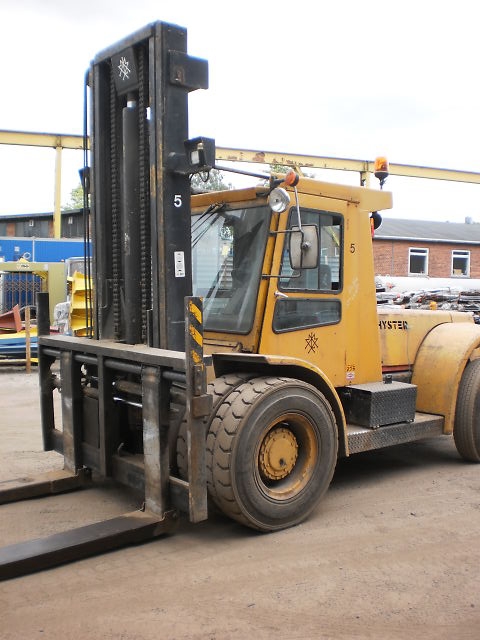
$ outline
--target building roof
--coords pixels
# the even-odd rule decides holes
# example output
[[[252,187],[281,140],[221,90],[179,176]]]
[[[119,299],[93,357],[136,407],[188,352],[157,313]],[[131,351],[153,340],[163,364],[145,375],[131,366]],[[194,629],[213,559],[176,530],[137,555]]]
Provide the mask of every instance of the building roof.
[[[448,242],[459,243],[480,244],[480,224],[472,222],[456,223],[449,222],[427,221],[404,219],[383,218],[382,223],[379,228],[375,231],[375,239],[392,240],[411,240],[437,242]]]
[[[0,213],[0,222],[19,222],[26,219],[53,219],[53,212],[23,212],[25,213],[5,214]],[[69,209],[67,210],[62,210],[61,213],[62,216],[67,216],[72,215],[76,216],[83,215],[83,209]]]

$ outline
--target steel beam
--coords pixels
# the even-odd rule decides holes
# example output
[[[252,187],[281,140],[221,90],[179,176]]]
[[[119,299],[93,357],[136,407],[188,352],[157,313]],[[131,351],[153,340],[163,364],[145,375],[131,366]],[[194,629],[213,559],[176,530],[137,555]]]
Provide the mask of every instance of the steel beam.
[[[79,135],[18,131],[0,130],[0,144],[38,147],[74,149],[83,150],[83,145],[84,137]]]
[[[113,360],[118,358],[119,362],[133,363],[145,365],[160,366],[177,371],[185,371],[185,351],[161,350],[143,345],[129,345],[118,342],[106,340],[93,340],[89,338],[73,337],[60,334],[40,337],[39,344],[44,348],[73,351],[80,353],[90,354],[94,356],[103,355],[107,358],[106,367],[111,364],[113,369],[117,363]]]
[[[162,379],[160,368],[145,366],[142,373],[143,427],[144,469],[145,483],[145,502],[146,508],[157,514],[163,514],[167,508],[168,498],[169,464],[169,451],[168,440],[169,398],[168,387]]]
[[[266,164],[275,164],[296,167],[351,171],[370,174],[374,173],[374,160],[364,160],[318,156],[290,153],[216,147],[216,161],[242,162]],[[480,173],[469,171],[389,163],[389,174],[400,176],[480,184]]]
[[[79,469],[77,473],[73,474],[66,470],[51,471],[32,477],[24,477],[1,482],[0,491],[0,504],[3,504],[44,496],[67,492],[83,487],[90,483],[91,479],[91,474],[89,469]]]
[[[9,579],[81,559],[131,544],[136,544],[172,532],[176,527],[177,518],[175,513],[167,512],[163,518],[146,511],[136,511],[97,523],[81,527],[46,537],[7,546],[0,549],[0,580]]]
[[[62,146],[57,146],[55,150],[55,182],[54,205],[53,220],[54,236],[55,240],[61,238],[61,188],[62,166]]]
[[[187,426],[188,491],[189,499],[189,514],[191,522],[199,522],[208,518],[205,448],[205,428],[202,418],[210,414],[212,407],[212,398],[207,392],[205,364],[203,358],[203,306],[201,298],[189,297],[185,299],[185,337],[187,370],[186,375],[186,386],[187,408],[186,412]]]
[[[83,466],[81,448],[82,423],[83,417],[82,405],[81,372],[81,365],[74,360],[72,352],[63,351],[60,358],[62,386],[61,400],[62,404],[63,449],[65,468],[73,473]]]
[[[99,445],[99,471],[102,476],[107,477],[111,476],[112,472],[112,457],[115,447],[116,440],[115,436],[118,430],[118,421],[114,420],[115,410],[112,392],[112,387],[114,379],[112,370],[105,366],[105,358],[100,354],[97,359],[98,367],[98,415]]]

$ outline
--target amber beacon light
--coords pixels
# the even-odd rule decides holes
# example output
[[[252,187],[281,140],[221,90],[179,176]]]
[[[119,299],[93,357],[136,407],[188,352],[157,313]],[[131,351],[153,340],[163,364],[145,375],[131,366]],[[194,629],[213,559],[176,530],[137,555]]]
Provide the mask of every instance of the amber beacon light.
[[[389,174],[389,166],[387,158],[380,156],[375,159],[374,168],[374,174],[376,178],[380,181],[380,188],[382,188]]]

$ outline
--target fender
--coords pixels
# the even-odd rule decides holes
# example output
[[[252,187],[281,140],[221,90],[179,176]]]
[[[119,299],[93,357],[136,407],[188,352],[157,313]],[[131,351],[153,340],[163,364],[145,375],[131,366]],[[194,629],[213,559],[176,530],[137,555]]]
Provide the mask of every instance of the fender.
[[[212,354],[215,376],[219,376],[233,372],[252,372],[257,376],[272,375],[279,375],[298,379],[311,384],[324,394],[330,404],[338,426],[339,448],[339,457],[349,455],[346,421],[341,401],[334,386],[323,371],[311,363],[298,358],[272,355],[230,352]]]
[[[449,434],[453,432],[457,396],[459,383],[464,369],[469,359],[476,357],[480,357],[479,353],[472,353],[480,344],[480,326],[472,323],[454,323],[439,324],[429,332],[423,341],[418,351],[415,359],[412,380],[412,384],[417,385],[417,411],[445,416],[444,427],[444,433]]]

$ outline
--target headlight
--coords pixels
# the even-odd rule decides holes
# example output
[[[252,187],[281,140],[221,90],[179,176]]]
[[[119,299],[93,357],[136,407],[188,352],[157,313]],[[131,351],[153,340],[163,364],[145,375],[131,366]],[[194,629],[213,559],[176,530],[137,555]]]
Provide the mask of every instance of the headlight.
[[[290,203],[290,198],[286,190],[278,187],[273,189],[268,198],[268,202],[270,207],[273,211],[277,213],[281,213],[286,210]]]

